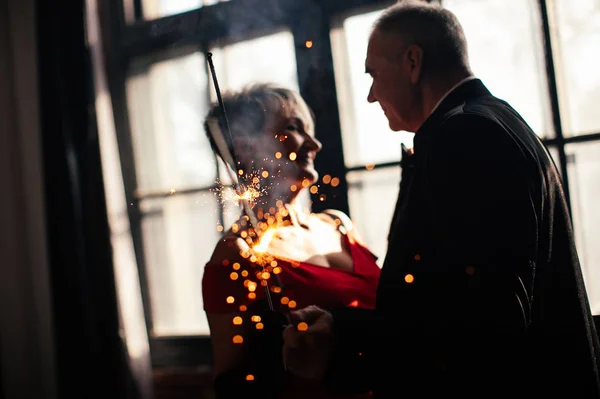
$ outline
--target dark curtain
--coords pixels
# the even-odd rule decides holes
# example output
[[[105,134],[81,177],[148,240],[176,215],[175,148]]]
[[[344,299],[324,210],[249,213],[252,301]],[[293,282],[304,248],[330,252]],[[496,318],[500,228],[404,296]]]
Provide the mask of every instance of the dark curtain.
[[[41,0],[36,4],[39,78],[41,105],[41,124],[47,220],[47,233],[49,245],[56,344],[59,398],[139,398],[128,364],[127,352],[119,335],[119,320],[113,268],[111,242],[105,202],[94,102],[94,90],[91,64],[85,36],[85,1],[70,1],[58,2]]]

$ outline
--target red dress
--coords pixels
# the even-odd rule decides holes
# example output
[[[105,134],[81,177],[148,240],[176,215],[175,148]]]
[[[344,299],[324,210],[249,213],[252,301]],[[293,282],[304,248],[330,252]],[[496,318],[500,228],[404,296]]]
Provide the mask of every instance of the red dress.
[[[355,307],[374,308],[380,269],[376,262],[376,257],[363,245],[354,238],[351,231],[343,235],[353,260],[353,270],[349,271],[278,258],[277,263],[282,269],[278,276],[282,289],[281,293],[271,295],[275,308],[285,313],[290,310],[290,306],[299,309],[313,304],[325,309],[351,306]],[[265,290],[259,284],[255,288],[256,298],[252,299],[248,298],[249,290],[245,287],[244,280],[258,281],[252,279],[253,273],[249,273],[247,277],[243,277],[237,272],[239,277],[235,280],[231,280],[231,273],[235,271],[232,264],[214,264],[208,263],[205,268],[203,280],[203,288],[204,310],[209,313],[235,313],[240,311],[240,306],[249,306],[254,302],[265,298]],[[290,377],[286,381],[282,398],[364,398],[370,395],[348,396],[335,396],[328,393],[320,385]]]

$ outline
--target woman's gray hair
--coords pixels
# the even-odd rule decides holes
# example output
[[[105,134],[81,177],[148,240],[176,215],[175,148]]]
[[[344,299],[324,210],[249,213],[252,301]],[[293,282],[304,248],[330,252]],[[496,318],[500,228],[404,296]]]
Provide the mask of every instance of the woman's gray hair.
[[[225,122],[219,103],[213,103],[204,121],[213,118],[217,119],[227,142],[228,149],[234,154],[232,138],[247,138],[258,137],[265,133],[264,129],[269,116],[273,115],[284,106],[293,104],[299,107],[301,112],[312,116],[312,112],[300,95],[296,91],[270,83],[259,83],[249,85],[238,91],[231,91],[223,93],[222,98],[228,123],[230,128],[231,138],[227,132]],[[205,122],[205,130],[214,151],[216,146]],[[308,123],[315,123],[313,116]]]

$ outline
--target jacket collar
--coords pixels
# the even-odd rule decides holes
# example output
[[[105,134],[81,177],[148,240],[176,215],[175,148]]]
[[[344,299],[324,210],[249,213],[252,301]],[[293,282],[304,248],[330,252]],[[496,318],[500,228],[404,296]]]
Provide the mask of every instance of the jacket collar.
[[[477,79],[475,76],[470,76],[460,81],[456,84],[442,96],[433,108],[430,114],[433,114],[434,112],[445,99],[453,92],[459,87],[465,84],[466,82]]]
[[[447,94],[434,110],[434,112],[428,117],[415,134],[414,143],[415,153],[424,145],[433,138],[437,129],[444,119],[446,113],[455,108],[460,106],[470,99],[486,96],[492,96],[480,79],[473,79],[463,83]]]

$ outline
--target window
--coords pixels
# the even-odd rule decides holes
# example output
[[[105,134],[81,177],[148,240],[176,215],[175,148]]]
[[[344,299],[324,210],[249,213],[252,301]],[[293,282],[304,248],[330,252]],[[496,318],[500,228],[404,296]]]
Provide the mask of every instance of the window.
[[[217,100],[212,80],[209,81],[206,58],[200,51],[152,64],[140,73],[137,67],[127,81],[127,93],[131,128],[138,182],[138,195],[142,216],[142,238],[146,264],[146,272],[152,315],[152,334],[156,336],[197,335],[209,335],[209,330],[202,304],[201,282],[204,268],[220,236],[216,226],[221,223],[227,231],[237,213],[237,209],[221,208],[214,193],[210,191],[218,178],[227,180],[223,164],[217,162],[204,132],[203,123],[211,102]],[[287,30],[266,36],[212,49],[213,59],[221,91],[240,88],[251,82],[270,81],[298,90],[295,55],[292,35]],[[279,57],[253,57],[253,54],[277,53]]]
[[[348,198],[351,215],[362,238],[378,258],[378,263],[381,267],[387,248],[387,239],[380,233],[388,229],[393,213],[399,187],[400,175],[399,161],[401,152],[401,142],[411,148],[414,134],[406,132],[395,132],[390,129],[386,118],[378,103],[371,104],[366,100],[371,84],[371,78],[365,72],[365,59],[369,35],[371,27],[383,10],[378,10],[352,16],[338,20],[331,34],[332,47],[336,85],[345,162],[348,169]],[[383,168],[374,170],[375,165],[379,165],[390,163]]]
[[[595,142],[567,144],[566,150],[569,161],[568,170],[570,181],[573,222],[576,227],[576,244],[586,284],[591,305],[595,314],[600,314],[600,248],[597,243],[600,232],[600,207],[598,206],[600,195],[600,141]]]
[[[202,305],[201,283],[204,265],[209,259],[219,236],[216,228],[219,210],[216,200],[210,192],[195,193],[158,199],[144,199],[141,203],[143,216],[142,231],[151,304],[153,325],[152,333],[156,336],[173,335],[208,335],[209,331]]]
[[[546,83],[540,18],[536,0],[445,0],[441,3],[456,15],[464,28],[473,73],[482,80],[493,94],[509,102],[524,118],[538,135],[545,138],[552,138],[554,134],[552,124],[550,105]]]
[[[269,82],[282,85],[294,90],[299,90],[293,35],[288,31],[281,31],[250,40],[240,42],[222,47],[217,46],[211,50],[213,57],[216,72],[221,90],[224,91],[229,89],[236,90],[249,83]],[[216,99],[211,82],[211,98]]]
[[[205,6],[213,5],[221,1],[230,1],[228,0],[141,0],[144,18],[149,20],[172,15],[190,11]]]
[[[400,173],[400,166],[395,166],[371,170],[351,171],[347,176],[349,189],[348,190],[349,203],[352,217],[361,238],[378,258],[377,263],[382,267],[387,249],[387,232],[390,227],[397,197],[399,191]]]
[[[387,249],[387,234],[399,189],[401,144],[412,147],[412,133],[391,131],[379,105],[366,102],[371,80],[363,71],[368,37],[373,22],[393,0],[372,0],[313,2],[300,3],[284,0],[124,0],[115,6],[106,2],[107,9],[126,14],[124,3],[134,6],[133,19],[121,14],[105,26],[111,58],[108,71],[119,152],[112,143],[103,144],[102,155],[105,169],[120,155],[124,183],[106,183],[114,193],[124,187],[127,208],[114,206],[110,213],[114,234],[133,239],[152,342],[161,348],[158,364],[183,364],[171,352],[186,353],[186,364],[205,362],[209,332],[203,309],[201,287],[203,268],[221,234],[216,226],[230,227],[238,211],[219,204],[212,190],[218,177],[227,183],[224,166],[212,153],[203,129],[203,119],[216,96],[204,53],[211,50],[221,90],[238,89],[250,82],[274,82],[301,91],[320,119],[317,129],[327,143],[317,158],[321,173],[340,177],[340,182],[319,207],[346,203],[362,237],[382,263]],[[595,204],[600,193],[600,164],[596,161],[600,148],[600,117],[594,106],[600,101],[600,76],[596,71],[600,8],[596,0],[582,0],[574,3],[563,0],[442,0],[442,5],[455,12],[465,29],[473,71],[495,95],[513,104],[547,145],[563,177],[572,209],[577,243],[594,313],[600,314],[600,253],[594,244],[600,234],[600,215]],[[131,260],[131,243],[124,239],[113,244]],[[112,21],[127,20],[128,24],[114,28]],[[309,193],[301,200],[310,205]],[[128,213],[130,230],[123,219]],[[222,17],[235,15],[235,22]]]
[[[598,70],[600,47],[600,3],[596,0],[580,0],[576,4],[563,0],[550,0],[549,5],[550,17],[554,17],[553,22],[555,64],[558,76],[562,121],[565,136],[581,135],[587,133],[595,133],[600,131],[600,114],[597,107],[600,102],[600,74]]]
[[[365,59],[369,35],[372,25],[383,11],[379,10],[346,18],[331,32],[338,100],[346,166],[353,167],[397,161],[400,157],[401,142],[411,147],[413,134],[406,132],[394,132],[390,129],[386,118],[378,103],[371,104],[366,100],[371,84],[371,77],[365,73]]]
[[[198,51],[189,55],[153,64],[148,67],[147,71],[130,76],[127,82],[127,88],[129,111],[138,177],[138,195],[142,196],[158,191],[162,193],[194,187],[206,187],[213,184],[216,174],[216,167],[213,155],[203,131],[203,118],[209,108],[208,91],[208,78],[205,71],[205,56]]]
[[[217,175],[216,161],[203,130],[203,118],[208,110],[208,83],[203,53],[195,53],[150,65],[145,72],[138,72],[127,79],[127,96],[138,183],[138,196],[142,218],[142,239],[146,263],[145,267],[152,313],[152,334],[157,335],[208,334],[208,327],[202,307],[201,284],[203,266],[208,260],[219,237],[216,226],[221,217],[217,201],[209,189],[214,183]]]

